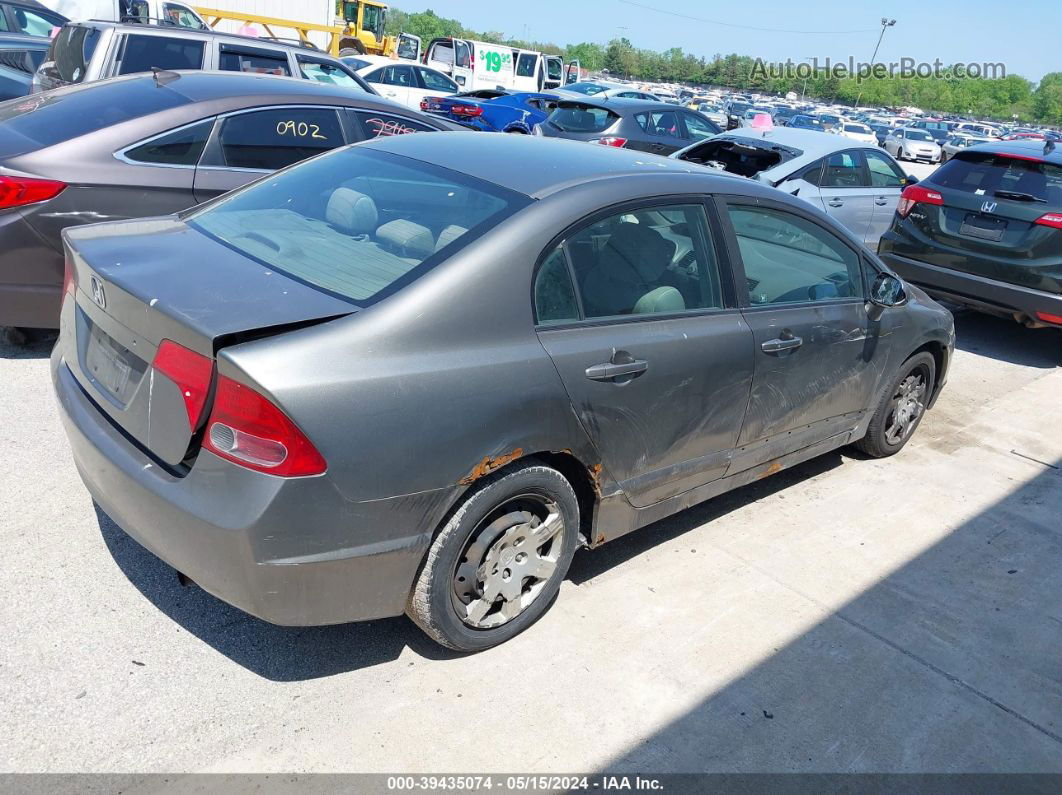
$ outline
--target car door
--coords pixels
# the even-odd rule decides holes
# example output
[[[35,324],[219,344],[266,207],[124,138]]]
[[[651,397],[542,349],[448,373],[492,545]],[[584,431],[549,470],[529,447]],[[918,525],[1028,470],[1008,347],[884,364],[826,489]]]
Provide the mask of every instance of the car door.
[[[406,106],[410,106],[410,91],[417,84],[413,71],[413,67],[405,65],[391,65],[384,68],[381,83],[377,89],[383,96]],[[419,109],[419,96],[416,102]]]
[[[420,103],[426,96],[444,96],[457,93],[460,89],[455,82],[440,72],[424,67],[413,67],[417,81],[416,86],[410,90],[410,108],[420,109]]]
[[[810,213],[769,200],[740,197],[719,198],[724,227],[741,290],[745,318],[754,335],[755,375],[750,401],[731,474],[852,430],[869,405],[873,388],[885,358],[880,323],[871,321],[865,308],[861,253]]]
[[[687,143],[683,136],[685,132],[675,110],[656,110],[636,114],[635,119],[643,134],[638,139],[628,140],[627,147],[666,156],[681,148]]]
[[[352,136],[350,126],[337,108],[308,106],[276,106],[241,111],[223,116],[215,127],[195,173],[194,192],[196,201],[200,202],[241,186],[263,175],[348,143]]]
[[[609,208],[579,223],[543,253],[532,289],[538,337],[554,362],[578,416],[608,472],[632,504],[641,508],[721,477],[729,465],[740,430],[751,386],[753,368],[752,335],[734,301],[731,276],[700,197],[690,196],[651,200]]]
[[[865,237],[866,243],[870,249],[876,251],[879,240],[891,224],[900,195],[907,183],[906,173],[892,158],[878,150],[869,149],[864,151],[867,167],[867,171],[873,191],[874,208],[872,220]]]
[[[834,217],[860,239],[865,241],[873,219],[876,189],[871,186],[862,150],[851,149],[826,156],[820,184],[820,200],[824,211]]]

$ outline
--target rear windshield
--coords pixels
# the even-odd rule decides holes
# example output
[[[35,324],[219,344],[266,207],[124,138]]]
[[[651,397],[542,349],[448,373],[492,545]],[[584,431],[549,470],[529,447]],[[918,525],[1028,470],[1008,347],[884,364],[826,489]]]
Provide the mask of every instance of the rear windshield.
[[[556,127],[564,131],[590,133],[604,131],[618,119],[618,115],[604,108],[597,107],[568,102],[561,102],[547,120]]]
[[[586,95],[594,95],[602,92],[606,90],[604,87],[593,83],[575,83],[564,86],[564,90],[578,93]]]
[[[285,275],[360,305],[371,303],[400,288],[467,244],[479,234],[529,202],[527,198],[494,185],[420,161],[358,147],[337,150],[264,179],[184,217],[188,224],[224,245]]]
[[[932,181],[942,187],[980,195],[1048,204],[1051,209],[1062,208],[1062,166],[1046,162],[1014,158],[988,153],[967,151],[943,164],[933,175]]]
[[[187,104],[189,100],[171,88],[156,86],[152,79],[138,76],[66,87],[11,100],[0,104],[0,137],[6,140],[3,150],[6,155],[15,154],[7,147],[12,137],[24,141],[20,152],[51,146],[129,120]]]

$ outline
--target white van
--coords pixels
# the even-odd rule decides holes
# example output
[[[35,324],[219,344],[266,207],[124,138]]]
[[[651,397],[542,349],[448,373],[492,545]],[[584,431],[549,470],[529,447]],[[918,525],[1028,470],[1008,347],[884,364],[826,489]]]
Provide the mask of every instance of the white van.
[[[561,57],[502,45],[450,37],[432,39],[425,51],[424,64],[451,76],[463,91],[500,88],[531,92],[555,89],[578,80],[579,62],[571,62],[566,69]]]
[[[65,16],[72,21],[97,20],[102,21],[153,24],[165,24],[202,30],[209,29],[202,17],[187,3],[176,0],[40,0],[44,6]]]

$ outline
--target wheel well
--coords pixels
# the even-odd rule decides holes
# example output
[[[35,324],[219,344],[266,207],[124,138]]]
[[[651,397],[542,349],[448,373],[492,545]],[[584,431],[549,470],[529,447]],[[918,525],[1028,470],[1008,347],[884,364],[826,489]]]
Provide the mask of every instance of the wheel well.
[[[363,55],[366,53],[365,45],[359,38],[347,38],[341,40],[339,47],[340,51],[347,49],[352,49]]]
[[[923,352],[928,352],[933,356],[935,364],[935,381],[930,406],[939,392],[941,379],[947,368],[948,363],[946,350],[944,345],[935,341],[930,341],[910,353],[909,358]]]

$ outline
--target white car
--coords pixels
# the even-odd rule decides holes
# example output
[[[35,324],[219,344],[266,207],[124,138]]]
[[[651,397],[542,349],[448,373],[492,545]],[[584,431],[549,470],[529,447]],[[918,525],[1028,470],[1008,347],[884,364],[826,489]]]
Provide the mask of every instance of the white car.
[[[886,150],[898,160],[907,159],[939,164],[941,156],[941,148],[928,131],[916,128],[907,127],[892,130],[885,138],[883,145]]]
[[[411,61],[397,60],[381,56],[358,55],[352,58],[369,64],[356,69],[357,74],[371,84],[380,95],[419,111],[421,100],[428,96],[452,95],[461,90],[457,83],[447,75],[440,71]]]
[[[830,132],[863,143],[877,146],[877,138],[873,130],[868,126],[864,124],[856,122],[845,121],[841,124],[831,129]]]

